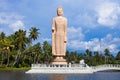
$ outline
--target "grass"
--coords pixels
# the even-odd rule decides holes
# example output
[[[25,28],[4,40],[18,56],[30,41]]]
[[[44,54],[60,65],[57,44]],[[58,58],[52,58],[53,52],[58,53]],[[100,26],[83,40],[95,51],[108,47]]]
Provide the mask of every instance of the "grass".
[[[31,68],[29,67],[16,68],[6,67],[4,68],[0,68],[0,71],[17,71],[28,70]]]

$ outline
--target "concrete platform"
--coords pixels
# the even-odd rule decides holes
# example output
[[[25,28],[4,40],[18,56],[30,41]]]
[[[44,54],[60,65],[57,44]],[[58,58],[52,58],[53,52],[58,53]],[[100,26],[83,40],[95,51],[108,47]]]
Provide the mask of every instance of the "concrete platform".
[[[93,70],[89,67],[88,66],[84,67],[81,65],[43,65],[37,64],[35,65],[36,64],[32,65],[31,70],[30,70],[25,73],[32,74],[88,74],[93,73]]]

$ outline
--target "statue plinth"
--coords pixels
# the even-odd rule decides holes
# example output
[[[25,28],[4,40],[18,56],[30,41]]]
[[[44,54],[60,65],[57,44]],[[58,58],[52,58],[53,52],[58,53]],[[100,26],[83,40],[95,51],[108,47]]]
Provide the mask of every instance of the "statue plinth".
[[[60,65],[64,64],[62,65],[67,65],[67,63],[65,59],[64,60],[63,56],[58,56],[53,60],[52,64],[62,64]]]

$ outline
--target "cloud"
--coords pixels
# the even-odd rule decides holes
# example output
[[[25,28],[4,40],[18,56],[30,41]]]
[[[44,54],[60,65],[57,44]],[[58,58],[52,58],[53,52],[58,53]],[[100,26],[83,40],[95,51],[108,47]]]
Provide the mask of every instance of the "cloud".
[[[69,43],[69,47],[73,50],[83,50],[83,51],[87,49],[90,49],[90,51],[92,47],[93,49],[91,50],[95,50],[94,51],[98,49],[99,47],[99,39],[95,38],[89,41],[83,41],[75,40],[71,40]]]
[[[96,21],[96,16],[94,15],[92,15],[88,13],[83,13],[85,14],[79,14],[79,15],[75,17],[74,23],[80,25],[91,28],[95,28],[97,26]]]
[[[69,40],[73,39],[72,40],[77,38],[79,40],[83,40],[84,38],[84,34],[82,32],[82,28],[80,27],[75,28],[77,27],[68,27],[68,36]]]
[[[25,16],[21,16],[21,15],[10,12],[0,12],[0,24],[9,24],[15,21],[20,19],[21,21],[24,17]]]
[[[60,3],[64,6],[70,7],[70,11],[68,13],[71,13],[72,15],[72,17],[71,22],[75,22],[73,23],[76,24],[80,26],[81,25],[88,28],[88,27],[90,28],[94,28],[102,26],[111,28],[118,27],[116,26],[120,24],[119,22],[120,18],[120,4],[119,0],[91,0],[93,1],[89,0],[76,0],[78,1],[70,0],[54,0],[60,4]],[[67,11],[67,9],[65,10]],[[68,15],[70,14],[66,14]]]
[[[51,42],[51,38],[42,38],[42,42],[47,41],[47,42]]]
[[[18,29],[25,29],[25,27],[24,27],[24,22],[23,21],[24,16],[22,16],[18,14],[12,13],[12,12],[11,13],[2,12],[0,13],[0,25],[1,25],[1,28],[3,31],[7,31],[5,29],[6,29],[12,32],[17,31]],[[10,30],[9,30],[10,29]]]
[[[24,29],[25,27],[24,28],[24,24],[21,20],[17,20],[16,22],[10,24],[9,27],[14,31],[16,31],[20,29]]]
[[[99,4],[96,9],[97,15],[98,15],[98,19],[97,21],[100,25],[109,26],[107,27],[112,27],[112,28],[117,25],[119,20],[120,14],[120,7],[119,3],[107,1],[107,3],[105,0],[104,2]]]
[[[76,50],[86,51],[84,50],[88,49],[92,51],[102,51],[103,54],[104,52],[104,51],[106,48],[109,49],[112,54],[115,53],[117,53],[119,51],[120,43],[119,45],[120,41],[120,38],[113,37],[111,34],[107,34],[109,35],[105,35],[107,36],[101,39],[95,38],[94,38],[88,41],[81,41],[77,39],[75,40],[70,40],[68,44],[69,48],[74,51],[74,50],[78,51]]]
[[[83,34],[82,29],[81,27],[68,27],[68,41],[67,46],[72,49],[76,49],[77,47],[77,49],[82,46],[77,46],[76,48],[76,45],[79,45],[79,41],[85,40],[84,39],[85,35]]]
[[[24,24],[24,20],[23,22],[24,16],[20,15],[17,13],[16,12],[16,11],[12,9],[12,8],[14,4],[15,3],[11,4],[9,1],[1,0],[0,1],[0,25],[1,31],[7,32],[7,34],[11,33],[18,30],[19,29],[25,29]]]

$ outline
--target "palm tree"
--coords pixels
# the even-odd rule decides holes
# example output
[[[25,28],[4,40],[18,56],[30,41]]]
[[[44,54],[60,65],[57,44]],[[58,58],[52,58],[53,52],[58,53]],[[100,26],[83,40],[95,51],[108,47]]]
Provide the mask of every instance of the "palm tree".
[[[100,52],[96,51],[94,52],[94,56],[96,64],[100,63],[99,62],[99,53]]]
[[[3,63],[3,58],[4,48],[5,50],[4,45],[4,40],[6,37],[4,32],[1,32],[0,35],[0,46],[1,58],[1,66]]]
[[[33,39],[35,41],[39,36],[40,33],[38,31],[40,30],[35,27],[31,27],[31,29],[29,31],[30,35],[29,33],[29,40],[28,38],[29,43],[28,46],[31,47],[32,41]],[[33,54],[34,56],[34,52],[30,52]]]
[[[119,64],[120,64],[120,52],[119,50],[116,56],[116,63]]]
[[[0,35],[0,40],[5,38],[6,37],[4,32],[1,32]]]
[[[13,47],[14,49],[14,46],[11,41],[7,38],[5,38],[4,45],[4,47],[7,52],[7,65],[6,66],[10,65],[9,64],[10,51],[11,51]]]
[[[116,59],[119,60],[120,60],[120,50],[117,54]]]
[[[19,58],[22,52],[25,50],[27,42],[28,41],[26,37],[26,31],[19,29],[19,31],[16,31],[15,34],[15,43],[14,41],[15,46],[18,51],[13,65],[15,65],[19,60]]]
[[[103,54],[99,54],[99,63],[101,64],[105,64],[105,56]]]
[[[51,62],[53,58],[52,55],[52,49],[51,44],[50,46],[46,40],[44,43],[43,41],[43,48],[44,58],[44,62],[49,63]]]
[[[90,52],[88,48],[85,52],[85,56],[89,58],[92,56],[92,52],[91,51]]]
[[[40,60],[42,56],[42,50],[41,45],[42,44],[38,43],[33,46],[34,58],[34,63],[38,63],[39,59]]]
[[[70,61],[69,52],[69,51],[66,51],[66,55],[65,58],[69,64]]]
[[[106,62],[107,63],[108,63],[110,54],[109,49],[105,49],[104,53],[105,51],[105,55],[106,59],[105,58]]]
[[[31,27],[30,31],[29,34],[30,32],[29,39],[30,37],[30,42],[31,44],[32,40],[36,40],[39,36],[37,36],[41,33],[37,32],[40,30],[35,27]]]

